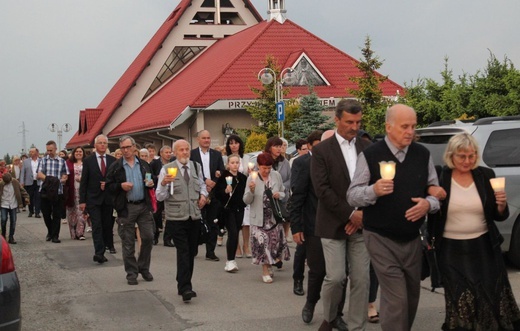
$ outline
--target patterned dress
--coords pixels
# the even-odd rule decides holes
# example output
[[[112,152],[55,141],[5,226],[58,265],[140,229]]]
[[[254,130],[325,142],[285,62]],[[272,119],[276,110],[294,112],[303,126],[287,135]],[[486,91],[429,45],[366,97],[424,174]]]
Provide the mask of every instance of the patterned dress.
[[[264,192],[263,199],[263,211],[264,219],[262,227],[251,225],[251,241],[252,263],[258,265],[262,265],[266,264],[271,265],[275,263],[277,259],[286,261],[290,259],[290,252],[286,241],[282,224],[279,224],[275,226],[276,222],[274,219],[269,200],[266,194]]]
[[[82,168],[82,164],[74,163],[74,205],[71,207],[67,207],[67,216],[71,238],[74,239],[79,239],[84,236],[85,222],[86,224],[85,216],[79,208],[79,199],[80,195],[79,191],[80,183],[76,178],[81,178]]]

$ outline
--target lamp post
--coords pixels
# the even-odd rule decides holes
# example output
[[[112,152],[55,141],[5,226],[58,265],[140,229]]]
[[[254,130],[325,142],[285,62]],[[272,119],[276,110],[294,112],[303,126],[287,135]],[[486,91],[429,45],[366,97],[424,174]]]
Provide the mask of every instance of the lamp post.
[[[276,72],[272,69],[267,67],[259,71],[258,75],[258,79],[265,85],[274,84],[275,102],[277,106],[279,102],[283,103],[283,83],[291,84],[294,80],[293,69],[289,67],[282,70],[280,73],[279,77],[277,77]],[[284,119],[278,121],[279,125],[279,131],[281,128],[281,137],[284,138]]]
[[[70,124],[68,123],[64,123],[61,127],[58,125],[54,123],[51,123],[48,128],[50,132],[57,132],[58,142],[58,152],[61,151],[61,145],[63,132],[69,132],[72,128]]]

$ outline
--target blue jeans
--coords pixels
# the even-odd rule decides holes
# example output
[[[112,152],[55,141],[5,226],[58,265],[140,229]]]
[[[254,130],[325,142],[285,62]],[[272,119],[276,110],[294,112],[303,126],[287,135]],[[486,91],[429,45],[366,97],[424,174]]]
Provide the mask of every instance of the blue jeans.
[[[4,238],[6,237],[7,219],[9,214],[10,222],[10,223],[9,238],[10,238],[14,236],[15,229],[17,216],[17,209],[15,208],[11,209],[7,208],[1,208],[1,231]]]

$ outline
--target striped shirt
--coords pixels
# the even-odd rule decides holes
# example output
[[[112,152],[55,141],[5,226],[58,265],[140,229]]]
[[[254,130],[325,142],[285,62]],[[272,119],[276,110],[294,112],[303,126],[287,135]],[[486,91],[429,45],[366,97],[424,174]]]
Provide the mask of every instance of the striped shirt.
[[[39,170],[46,176],[50,176],[55,177],[61,179],[63,175],[68,175],[69,171],[63,159],[57,156],[51,159],[49,155],[46,155],[42,160],[39,166]],[[60,185],[59,189],[58,194],[63,194],[63,185],[60,179]]]

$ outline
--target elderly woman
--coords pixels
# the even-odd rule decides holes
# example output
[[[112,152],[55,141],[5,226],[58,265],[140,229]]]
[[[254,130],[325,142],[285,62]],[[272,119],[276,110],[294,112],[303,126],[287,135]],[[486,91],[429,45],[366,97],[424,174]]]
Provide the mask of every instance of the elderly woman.
[[[71,156],[66,162],[70,174],[65,185],[68,187],[65,203],[68,222],[71,239],[76,240],[86,240],[84,235],[86,224],[86,216],[79,207],[79,201],[80,195],[79,193],[80,183],[83,167],[83,160],[85,156],[85,150],[81,147],[77,147],[72,150]]]
[[[272,169],[274,161],[271,155],[267,153],[263,153],[257,156],[258,169],[258,173],[252,172],[247,181],[243,200],[246,204],[250,204],[251,244],[253,264],[262,265],[262,278],[264,283],[273,283],[273,274],[271,264],[281,268],[283,263],[281,259],[289,260],[290,254],[284,234],[283,228],[281,224],[277,224],[272,211],[269,199],[265,192],[265,188],[271,188],[273,199],[283,199],[285,196],[283,183],[280,174]]]
[[[446,198],[437,217],[431,218],[428,224],[430,235],[438,251],[438,260],[445,291],[446,315],[442,330],[520,330],[520,313],[510,285],[500,248],[502,238],[494,222],[506,220],[509,214],[506,193],[502,190],[494,192],[489,179],[496,177],[492,169],[479,166],[479,149],[476,141],[470,134],[462,133],[452,137],[448,143],[444,156],[445,165],[440,176],[440,184],[446,192]]]

